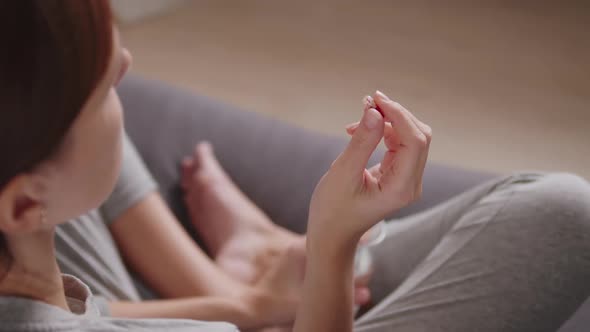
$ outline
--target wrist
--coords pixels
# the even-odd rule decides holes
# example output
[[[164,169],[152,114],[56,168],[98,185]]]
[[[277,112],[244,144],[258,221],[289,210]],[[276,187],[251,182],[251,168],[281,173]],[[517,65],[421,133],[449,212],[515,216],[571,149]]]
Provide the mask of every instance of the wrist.
[[[333,225],[337,223],[332,223],[311,221],[307,224],[311,226],[308,230],[307,234],[306,247],[308,255],[308,258],[335,259],[342,258],[354,255],[357,246],[362,235],[362,232],[357,233],[347,232],[339,229],[335,229],[332,227],[323,227],[319,225]],[[312,226],[316,224],[316,228]]]
[[[351,331],[353,312],[353,291],[354,285],[353,276],[354,256],[359,238],[353,237],[337,237],[327,236],[331,232],[318,233],[312,235],[308,233],[307,260],[303,293],[303,301],[298,313],[294,331]],[[339,317],[334,319],[329,317]]]

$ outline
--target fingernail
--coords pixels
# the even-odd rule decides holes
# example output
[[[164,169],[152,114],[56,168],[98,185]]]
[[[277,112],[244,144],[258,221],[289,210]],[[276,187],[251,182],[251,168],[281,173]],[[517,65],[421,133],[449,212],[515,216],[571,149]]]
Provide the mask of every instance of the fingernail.
[[[390,101],[390,100],[385,94],[378,90],[376,91],[376,95],[377,95],[381,98],[386,101]]]
[[[377,117],[375,113],[371,112],[371,109],[368,109],[365,113],[363,117],[364,122],[365,124],[368,129],[374,129],[378,126],[379,122],[380,119]]]
[[[372,97],[368,95],[363,98],[363,104],[365,108],[375,108],[376,106],[374,101]]]

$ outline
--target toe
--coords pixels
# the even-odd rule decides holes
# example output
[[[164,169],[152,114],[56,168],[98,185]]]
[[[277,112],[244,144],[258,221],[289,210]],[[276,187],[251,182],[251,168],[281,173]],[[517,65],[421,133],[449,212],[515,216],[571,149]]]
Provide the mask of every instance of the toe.
[[[210,142],[206,141],[203,141],[198,143],[195,147],[194,152],[195,157],[204,156],[212,153],[212,146]]]
[[[182,159],[181,165],[183,169],[183,171],[188,171],[192,170],[193,165],[194,161],[192,157],[188,156],[187,156]]]
[[[211,172],[211,175],[215,177],[223,177],[225,173],[221,165],[215,155],[212,145],[208,142],[202,142],[197,145],[196,150],[196,158],[199,164],[199,167],[207,172]]]
[[[185,189],[187,189],[190,184],[190,180],[194,171],[194,160],[191,156],[187,156],[185,157],[184,157],[181,163],[181,186]]]
[[[212,154],[212,147],[210,143],[205,141],[206,142],[201,142],[196,145],[194,151],[194,159],[197,163],[197,167],[201,168],[203,167],[207,167],[209,162],[210,157]]]

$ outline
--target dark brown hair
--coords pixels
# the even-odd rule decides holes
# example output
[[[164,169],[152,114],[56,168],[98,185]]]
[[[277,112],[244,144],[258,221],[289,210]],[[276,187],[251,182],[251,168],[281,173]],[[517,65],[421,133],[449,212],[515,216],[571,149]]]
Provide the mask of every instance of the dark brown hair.
[[[106,72],[111,59],[113,34],[112,19],[108,0],[9,0],[0,2],[0,157],[0,191],[14,176],[30,170],[41,162],[51,157],[60,147],[66,134],[87,100]]]

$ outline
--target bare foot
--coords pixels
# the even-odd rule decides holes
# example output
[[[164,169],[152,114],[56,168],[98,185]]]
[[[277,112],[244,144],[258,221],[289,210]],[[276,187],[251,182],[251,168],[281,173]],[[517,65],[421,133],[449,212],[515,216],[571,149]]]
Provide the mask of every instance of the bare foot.
[[[288,245],[294,242],[305,241],[303,237],[277,226],[251,201],[243,193],[232,181],[215,158],[210,143],[200,143],[195,148],[193,155],[184,159],[182,165],[182,186],[185,192],[185,202],[193,223],[218,265],[223,269],[238,279],[250,283],[256,282],[264,271],[273,263],[277,255]],[[301,255],[306,255],[303,247]]]

